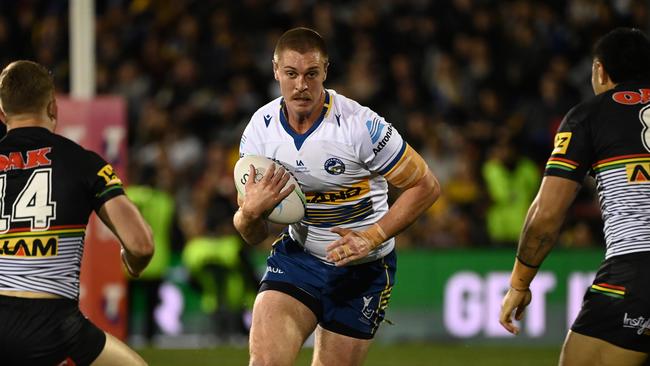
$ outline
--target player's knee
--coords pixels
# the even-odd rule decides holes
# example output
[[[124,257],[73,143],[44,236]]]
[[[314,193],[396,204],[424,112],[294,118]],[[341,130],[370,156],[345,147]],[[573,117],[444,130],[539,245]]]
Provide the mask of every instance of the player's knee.
[[[250,356],[249,362],[249,366],[288,366],[292,364],[291,360],[282,359],[282,356],[278,354],[280,352],[257,352],[251,351]]]

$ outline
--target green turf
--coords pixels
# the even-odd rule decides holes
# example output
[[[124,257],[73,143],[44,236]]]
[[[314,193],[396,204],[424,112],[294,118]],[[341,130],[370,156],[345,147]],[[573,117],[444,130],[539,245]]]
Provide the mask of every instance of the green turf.
[[[515,346],[511,347],[497,346],[429,345],[393,345],[389,346],[376,344],[372,346],[366,361],[365,366],[466,366],[543,366],[556,364],[559,354],[559,347],[529,347]],[[220,347],[212,349],[186,350],[158,349],[151,348],[137,350],[151,366],[218,365],[230,366],[247,365],[247,349],[241,348]],[[304,349],[299,356],[296,366],[309,366],[311,357],[312,349]]]

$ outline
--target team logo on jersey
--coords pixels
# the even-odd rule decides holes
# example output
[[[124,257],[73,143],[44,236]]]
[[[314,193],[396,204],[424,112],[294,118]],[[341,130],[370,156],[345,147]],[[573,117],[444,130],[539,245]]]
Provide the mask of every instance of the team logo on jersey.
[[[628,183],[633,183],[637,184],[642,183],[650,183],[650,163],[633,163],[631,164],[626,164],[626,172]]]
[[[57,255],[58,243],[56,236],[40,236],[36,237],[16,238],[10,238],[2,239],[2,244],[0,248],[0,256],[29,257],[48,257]]]
[[[554,149],[551,154],[566,154],[572,135],[572,133],[570,132],[558,132],[555,137],[554,148]]]
[[[345,171],[345,166],[342,160],[341,160],[337,158],[330,158],[328,159],[327,159],[324,165],[324,169],[330,174],[335,175],[339,175],[344,173]]]

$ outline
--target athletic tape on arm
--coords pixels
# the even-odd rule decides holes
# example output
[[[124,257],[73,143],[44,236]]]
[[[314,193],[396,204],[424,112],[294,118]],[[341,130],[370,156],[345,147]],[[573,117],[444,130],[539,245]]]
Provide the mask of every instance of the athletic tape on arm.
[[[399,188],[404,189],[409,188],[416,184],[421,178],[425,176],[428,170],[428,167],[426,163],[422,158],[414,149],[407,145],[404,154],[400,160],[384,177],[393,185]]]

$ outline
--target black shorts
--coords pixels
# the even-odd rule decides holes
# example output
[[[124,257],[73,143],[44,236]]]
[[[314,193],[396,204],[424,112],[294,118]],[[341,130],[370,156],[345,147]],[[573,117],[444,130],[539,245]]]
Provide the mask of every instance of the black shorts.
[[[650,252],[644,252],[613,257],[604,261],[599,269],[592,286],[588,289],[583,302],[582,308],[572,327],[573,332],[597,338],[626,349],[648,353],[650,352]]]
[[[76,366],[89,365],[97,358],[103,349],[106,341],[106,334],[89,321],[80,311],[76,301],[68,299],[30,299],[4,296],[0,296],[0,365],[45,365],[49,366],[58,365],[69,358]]]

